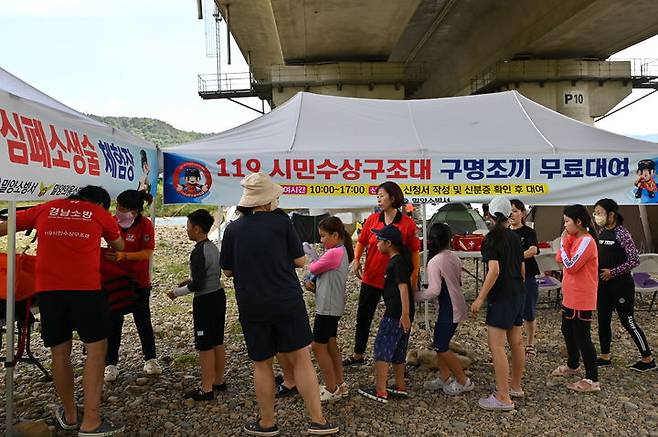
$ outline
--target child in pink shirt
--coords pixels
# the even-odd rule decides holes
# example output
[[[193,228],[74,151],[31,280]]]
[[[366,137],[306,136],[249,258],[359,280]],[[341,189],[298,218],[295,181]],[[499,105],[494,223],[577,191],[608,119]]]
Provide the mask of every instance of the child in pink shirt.
[[[601,387],[598,381],[598,370],[596,360],[596,351],[591,338],[591,328],[592,314],[596,307],[598,280],[598,262],[597,237],[588,212],[582,205],[573,205],[564,209],[564,230],[556,260],[563,265],[563,276],[562,332],[564,336],[568,354],[568,365],[561,365],[553,371],[552,376],[566,376],[580,374],[579,357],[582,356],[586,372],[586,377],[577,382],[567,385],[569,389],[581,392],[600,391]]]
[[[354,253],[350,236],[346,231],[343,223],[338,217],[332,216],[324,219],[319,223],[318,228],[322,243],[326,251],[323,256],[311,263],[309,267],[310,272],[317,277],[316,281],[305,280],[305,288],[315,293],[315,305],[316,313],[314,321],[312,346],[325,383],[320,389],[320,395],[321,401],[335,401],[348,396],[348,387],[344,380],[341,352],[337,342],[337,333],[339,321],[344,312],[346,286],[349,264],[354,259]]]
[[[467,319],[467,308],[461,285],[461,261],[449,248],[452,235],[449,225],[442,223],[436,223],[431,228],[428,235],[429,261],[427,267],[427,275],[428,285],[426,290],[416,293],[415,300],[428,300],[437,299],[437,320],[435,324],[433,345],[437,355],[439,366],[439,377],[425,382],[424,387],[431,390],[442,390],[449,395],[457,395],[473,389],[474,385],[465,374],[461,364],[453,352],[449,349],[449,345],[459,323]]]

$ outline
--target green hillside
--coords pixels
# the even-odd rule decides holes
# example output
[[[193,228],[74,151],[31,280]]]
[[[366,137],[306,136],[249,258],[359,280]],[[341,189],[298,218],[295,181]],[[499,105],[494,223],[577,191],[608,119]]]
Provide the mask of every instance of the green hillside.
[[[194,141],[208,136],[213,134],[206,134],[190,131],[179,130],[167,123],[157,119],[138,117],[127,117],[99,116],[90,114],[90,116],[113,127],[127,131],[135,135],[145,139],[159,146],[164,147]]]

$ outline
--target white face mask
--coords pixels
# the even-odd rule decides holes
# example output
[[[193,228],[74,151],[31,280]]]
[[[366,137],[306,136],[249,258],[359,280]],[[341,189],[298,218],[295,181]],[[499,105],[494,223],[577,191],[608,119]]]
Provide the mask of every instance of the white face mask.
[[[115,218],[117,222],[120,227],[125,229],[130,228],[134,224],[136,217],[132,212],[124,212],[116,211]]]
[[[607,220],[606,216],[600,215],[594,215],[593,217],[596,224],[600,227],[606,226]]]

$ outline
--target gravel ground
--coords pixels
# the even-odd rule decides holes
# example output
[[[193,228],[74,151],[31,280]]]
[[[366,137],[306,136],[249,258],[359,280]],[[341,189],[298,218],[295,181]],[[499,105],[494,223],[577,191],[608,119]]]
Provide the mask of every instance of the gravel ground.
[[[346,379],[352,391],[350,398],[325,406],[326,416],[340,424],[342,435],[360,436],[469,435],[473,436],[538,435],[573,435],[658,436],[658,372],[639,374],[626,369],[637,357],[635,346],[616,319],[613,323],[613,368],[603,369],[600,374],[603,390],[596,394],[575,394],[565,388],[565,381],[549,377],[551,370],[564,361],[559,352],[563,342],[560,330],[559,312],[545,303],[538,311],[537,357],[527,365],[524,381],[525,399],[517,401],[515,410],[508,413],[485,412],[477,406],[478,398],[488,396],[493,389],[493,371],[486,343],[486,330],[483,320],[484,314],[461,325],[454,339],[474,353],[476,360],[470,370],[476,389],[462,396],[448,397],[442,393],[428,392],[422,388],[423,381],[435,376],[426,370],[410,368],[411,399],[382,405],[358,396],[355,391],[359,386],[372,384],[372,365],[346,370]],[[227,283],[228,304],[226,321],[227,379],[229,390],[212,402],[196,403],[182,400],[182,393],[200,383],[200,372],[192,338],[191,298],[187,297],[172,303],[164,294],[187,274],[187,259],[193,244],[187,240],[183,227],[158,227],[152,312],[159,358],[165,371],[162,376],[151,378],[143,374],[139,340],[130,316],[125,323],[118,382],[105,385],[102,411],[113,421],[126,424],[126,436],[166,435],[170,436],[207,435],[238,436],[245,421],[254,418],[257,411],[251,376],[251,367],[243,341],[231,284]],[[51,411],[57,400],[52,383],[42,381],[37,369],[21,363],[16,370],[16,415],[23,420],[44,420],[54,429]],[[305,434],[307,420],[301,398],[289,398],[277,401],[276,408],[279,425],[283,436]],[[345,355],[351,352],[359,285],[354,277],[348,281],[348,307],[340,323],[339,342]],[[636,316],[652,345],[658,344],[658,312],[639,311]],[[75,341],[73,359],[79,393],[83,360],[80,343]],[[428,335],[417,325],[411,339],[411,348],[427,346]],[[32,344],[35,354],[49,366],[48,354],[35,334]],[[467,297],[473,298],[473,284],[464,275]],[[305,293],[309,311],[313,309],[313,295]],[[369,354],[377,330],[373,322]],[[3,425],[5,413],[3,403],[0,418]],[[4,372],[0,382],[0,388],[4,393]],[[375,321],[381,317],[383,304],[378,310]],[[592,331],[596,343],[596,323]],[[419,311],[416,322],[424,319]],[[55,435],[74,435],[59,431]]]

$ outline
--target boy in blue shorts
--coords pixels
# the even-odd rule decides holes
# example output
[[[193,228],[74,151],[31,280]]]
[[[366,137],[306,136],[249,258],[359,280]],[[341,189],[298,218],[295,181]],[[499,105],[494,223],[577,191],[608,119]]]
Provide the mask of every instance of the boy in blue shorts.
[[[398,228],[393,225],[389,225],[379,230],[371,230],[378,237],[377,249],[382,253],[388,255],[390,259],[385,275],[385,282],[383,294],[386,309],[380,324],[374,346],[375,370],[375,387],[359,389],[359,394],[376,401],[387,404],[389,396],[402,397],[407,397],[408,393],[404,376],[407,348],[414,314],[413,297],[410,279],[412,266],[410,251],[402,244],[402,236]],[[388,370],[391,363],[394,369],[395,379],[395,386],[387,388]]]

